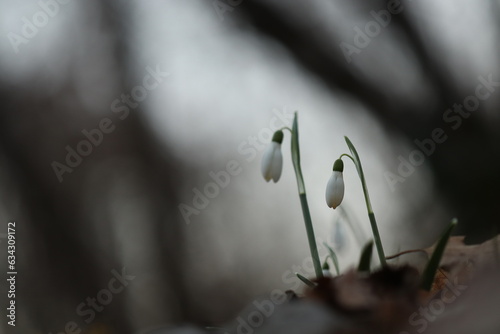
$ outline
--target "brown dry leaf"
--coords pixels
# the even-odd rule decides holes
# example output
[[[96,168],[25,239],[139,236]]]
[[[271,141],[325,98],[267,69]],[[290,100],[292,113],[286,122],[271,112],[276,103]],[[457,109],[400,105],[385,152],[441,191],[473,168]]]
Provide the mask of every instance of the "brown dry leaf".
[[[500,256],[499,252],[500,244],[500,236],[497,236],[481,244],[475,245],[466,245],[463,241],[465,237],[463,236],[452,236],[449,240],[440,263],[440,268],[445,276],[459,277],[466,280],[470,279],[474,272],[479,268],[486,268],[494,266]],[[434,246],[424,249],[424,251],[428,254],[429,258],[437,245],[432,245]]]
[[[448,280],[449,279],[447,275],[442,269],[438,270],[435,276],[434,280],[430,293],[431,295],[441,290],[445,287],[447,279]]]
[[[419,279],[418,271],[414,268],[407,266],[398,267],[393,266],[382,268],[368,275],[351,270],[340,276],[333,278],[326,277],[316,280],[317,286],[307,292],[306,296],[327,305],[337,313],[341,313],[358,325],[362,324],[370,329],[370,333],[391,333],[405,326],[409,315],[413,312],[418,305],[417,298]]]
[[[456,236],[450,238],[441,260],[440,266],[435,278],[431,291],[425,291],[419,288],[421,277],[417,268],[408,265],[404,266],[390,266],[384,267],[368,275],[351,270],[338,277],[332,278],[326,277],[316,280],[316,287],[306,291],[306,297],[316,300],[329,307],[334,313],[343,315],[344,326],[350,330],[342,333],[402,333],[400,330],[414,324],[410,321],[423,310],[429,309],[432,305],[443,304],[445,300],[449,300],[449,291],[456,291],[457,296],[461,295],[463,289],[468,287],[472,277],[476,280],[480,278],[485,269],[500,265],[500,235],[479,245],[464,245],[464,236]],[[424,250],[430,257],[434,250],[434,246]]]

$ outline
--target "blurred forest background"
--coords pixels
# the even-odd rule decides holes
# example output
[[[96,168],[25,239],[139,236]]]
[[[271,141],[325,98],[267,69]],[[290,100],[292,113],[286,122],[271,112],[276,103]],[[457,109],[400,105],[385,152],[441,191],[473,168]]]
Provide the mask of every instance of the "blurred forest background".
[[[347,150],[342,136],[348,135],[360,152],[387,254],[410,248],[430,246],[452,217],[459,217],[458,234],[466,234],[468,242],[480,242],[500,231],[500,130],[500,76],[498,62],[500,51],[500,5],[498,1],[338,1],[334,0],[296,1],[226,0],[152,1],[5,1],[0,1],[1,28],[0,57],[0,254],[5,272],[7,222],[16,221],[18,325],[13,330],[2,321],[3,333],[62,333],[72,321],[85,333],[138,333],[149,328],[187,323],[213,325],[229,320],[257,296],[296,285],[285,277],[294,266],[304,266],[308,250],[288,147],[289,137],[284,142],[285,168],[279,184],[266,184],[260,175],[260,157],[274,126],[290,125],[292,112],[298,110],[304,174],[318,237],[335,244],[344,270],[358,257],[359,245],[345,223],[347,218],[368,236],[370,232],[360,185],[352,164],[346,160],[346,216],[325,206],[324,191],[334,159]],[[89,320],[77,312],[77,306],[98,295],[122,268],[134,278]],[[211,198],[195,199],[232,160],[240,168]],[[68,151],[80,149],[90,154],[67,164]],[[1,283],[2,307],[6,305],[7,284]],[[427,143],[427,154],[419,154],[417,142]],[[85,146],[88,134],[93,132],[95,144]],[[461,112],[453,105],[465,105]]]

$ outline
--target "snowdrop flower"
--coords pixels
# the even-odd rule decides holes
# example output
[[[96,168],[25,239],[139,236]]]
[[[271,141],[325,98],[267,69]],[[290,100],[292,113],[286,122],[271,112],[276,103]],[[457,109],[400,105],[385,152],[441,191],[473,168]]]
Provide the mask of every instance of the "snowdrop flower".
[[[281,175],[282,171],[283,159],[281,149],[281,144],[284,136],[283,131],[279,130],[274,133],[271,144],[268,147],[264,153],[262,161],[261,169],[264,179],[268,182],[272,179],[276,183],[279,179]]]
[[[324,277],[332,277],[330,270],[330,267],[327,261],[328,258],[327,258],[324,263],[322,267],[322,272]]]
[[[344,192],[343,169],[344,168],[342,160],[338,158],[335,162],[333,166],[333,172],[328,182],[325,196],[327,205],[334,209],[340,205],[342,201],[344,196]]]
[[[324,277],[332,277],[331,272],[329,270],[323,269],[322,272]]]

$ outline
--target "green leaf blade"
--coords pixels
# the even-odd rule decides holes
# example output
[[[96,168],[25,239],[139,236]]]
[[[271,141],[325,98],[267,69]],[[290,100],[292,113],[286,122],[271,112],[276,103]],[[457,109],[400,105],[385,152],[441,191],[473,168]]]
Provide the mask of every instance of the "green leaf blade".
[[[430,291],[437,271],[439,269],[439,265],[449,239],[453,230],[458,223],[457,219],[453,219],[450,224],[444,232],[441,237],[422,275],[421,288],[425,290]]]
[[[302,275],[298,273],[295,273],[298,278],[304,283],[310,287],[313,288],[317,285],[316,284],[312,282],[308,279]]]
[[[370,240],[364,247],[361,254],[359,263],[358,267],[358,271],[361,272],[370,272],[370,268],[373,249],[373,240]]]
[[[340,275],[339,264],[338,259],[335,252],[333,250],[326,242],[323,242],[323,244],[327,249],[334,265],[337,275],[337,276]]]
[[[295,171],[299,190],[299,194],[305,193],[305,186],[303,180],[300,162],[299,134],[298,131],[298,112],[294,112],[294,118],[292,128],[291,149],[291,153],[292,161]]]
[[[300,165],[300,153],[298,141],[298,115],[296,111],[294,114],[294,118],[292,128],[291,150],[293,164],[296,165]]]
[[[349,138],[346,136],[344,136],[346,143],[355,161],[356,168],[362,179],[364,179],[364,176],[362,168],[360,159],[358,153],[356,149]]]

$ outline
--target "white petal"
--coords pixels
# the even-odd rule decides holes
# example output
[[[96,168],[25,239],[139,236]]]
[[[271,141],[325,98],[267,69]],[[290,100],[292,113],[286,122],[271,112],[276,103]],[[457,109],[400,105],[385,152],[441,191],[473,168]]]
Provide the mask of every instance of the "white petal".
[[[271,172],[272,162],[274,154],[274,145],[270,144],[266,149],[263,155],[262,161],[261,164],[261,171],[264,178],[267,182],[271,180],[272,176]]]
[[[279,181],[282,172],[283,160],[283,158],[280,145],[278,144],[277,148],[275,149],[273,158],[272,163],[272,173],[271,171],[272,178],[275,183]]]
[[[329,180],[326,189],[325,198],[328,206],[334,209],[341,203],[344,196],[344,184],[342,172],[333,171],[332,175]]]

